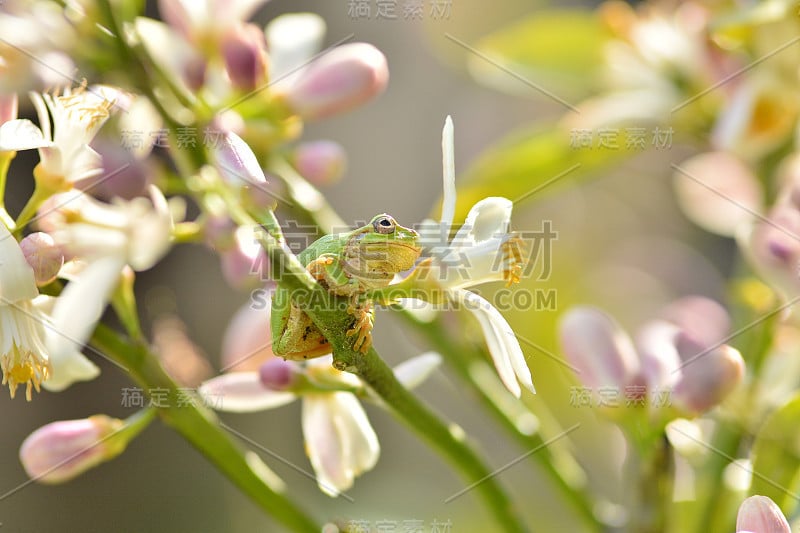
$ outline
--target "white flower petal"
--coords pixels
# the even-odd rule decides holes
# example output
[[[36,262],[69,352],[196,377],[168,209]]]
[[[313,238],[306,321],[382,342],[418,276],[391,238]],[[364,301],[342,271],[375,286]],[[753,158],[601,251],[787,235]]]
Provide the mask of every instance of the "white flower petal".
[[[6,226],[0,222],[0,271],[0,304],[7,304],[23,300],[31,300],[39,294],[35,282],[34,271],[27,262],[17,241],[11,234]]]
[[[455,176],[454,131],[454,127],[451,117],[448,115],[446,119],[442,134],[443,174],[443,205],[442,209],[441,222],[448,230],[452,226],[455,210],[456,199]]]
[[[137,96],[133,101],[128,112],[119,114],[118,130],[124,135],[129,135],[126,148],[130,149],[134,156],[141,159],[147,156],[151,151],[154,143],[158,137],[154,135],[144,134],[144,132],[159,132],[163,126],[163,120],[151,102],[143,96]]]
[[[135,199],[128,203],[129,220],[128,224],[132,227],[133,233],[129,247],[129,253],[128,262],[135,271],[142,271],[150,268],[167,253],[171,245],[173,221],[170,207],[162,192],[157,187],[150,185],[149,190],[152,206],[144,199]],[[142,216],[135,216],[134,204],[137,200],[141,200],[143,211]]]
[[[119,279],[120,273],[124,265],[124,259],[116,256],[110,256],[92,262],[75,281],[69,283],[57,300],[52,313],[52,327],[48,327],[48,348],[51,358],[68,360],[75,352],[79,352],[90,336],[101,316]]]
[[[198,389],[198,394],[214,409],[227,412],[252,412],[275,408],[290,403],[297,398],[293,393],[273,391],[267,388],[261,383],[258,372],[234,372],[221,375],[204,382]]]
[[[41,384],[45,389],[54,392],[60,392],[72,384],[79,381],[86,381],[96,378],[100,372],[99,368],[79,351],[59,350],[49,357],[52,371],[50,377]],[[58,298],[45,295],[41,295],[33,300],[34,307],[46,315],[51,315]],[[48,327],[45,331],[44,341],[47,346],[54,346],[64,339],[53,329]]]
[[[291,84],[301,70],[303,65],[311,59],[319,50],[323,41],[326,28],[324,20],[318,15],[311,13],[292,13],[279,16],[271,21],[265,28],[265,32],[270,61],[270,74],[271,84],[277,83],[282,86],[287,86]]]
[[[509,324],[496,308],[491,305],[488,301],[476,294],[463,290],[450,292],[459,294],[466,307],[470,310],[479,321],[483,330],[489,350],[502,381],[511,392],[518,397],[522,394],[517,380],[534,394],[535,392],[529,368],[515,335]]]
[[[636,345],[641,363],[641,372],[648,387],[652,389],[672,388],[681,375],[681,359],[676,344],[680,329],[675,325],[662,320],[653,320],[641,328],[636,337]]]
[[[329,407],[330,394],[308,394],[303,397],[302,408],[302,426],[306,450],[316,475],[319,487],[325,494],[334,497],[352,486],[354,474],[344,461],[344,444]]]
[[[249,19],[267,0],[209,0],[209,11],[213,17],[209,22],[212,26],[219,26],[226,27],[231,24]]]
[[[75,350],[59,350],[50,354],[50,360],[52,375],[41,384],[45,389],[54,392],[63,391],[75,382],[92,380],[100,374],[100,369],[79,351]],[[62,337],[49,327],[46,331],[45,343],[49,346],[63,342]]]
[[[343,463],[355,477],[373,468],[377,462],[380,454],[380,448],[377,436],[368,419],[366,413],[355,395],[345,392],[337,392],[329,395],[328,406],[333,420],[336,425],[343,443],[342,451],[344,452]]]
[[[16,151],[32,149],[36,149],[47,146],[52,146],[51,142],[45,138],[40,129],[28,119],[17,119],[3,123],[0,127],[0,152],[5,151]]]
[[[171,81],[185,91],[191,92],[186,82],[186,75],[192,67],[202,63],[202,59],[195,50],[184,38],[162,22],[146,17],[137,17],[134,23],[135,30],[149,55],[165,73],[171,76]]]
[[[393,368],[393,372],[398,380],[408,389],[414,388],[420,384],[430,376],[434,370],[436,370],[442,361],[441,355],[435,352],[427,352],[401,363]]]
[[[513,203],[508,199],[500,197],[488,197],[476,203],[470,211],[463,226],[458,231],[453,241],[453,247],[467,247],[473,244],[492,239],[496,239],[506,234],[510,220],[513,207]]]
[[[681,164],[673,175],[673,182],[677,199],[681,208],[689,219],[707,231],[730,237],[735,235],[740,225],[754,221],[762,210],[763,192],[759,180],[748,166],[731,153],[718,151],[700,154],[692,157]]]

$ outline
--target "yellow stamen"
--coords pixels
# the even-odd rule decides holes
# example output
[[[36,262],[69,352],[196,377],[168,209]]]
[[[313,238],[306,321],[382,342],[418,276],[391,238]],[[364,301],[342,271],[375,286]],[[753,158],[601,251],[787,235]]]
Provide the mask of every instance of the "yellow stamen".
[[[503,260],[506,267],[503,272],[503,279],[506,280],[506,287],[509,287],[515,283],[519,283],[523,271],[523,267],[525,263],[524,258],[525,245],[523,239],[516,234],[512,234],[506,241],[501,244],[501,248],[503,252]]]
[[[14,344],[10,354],[4,354],[0,359],[0,366],[3,372],[2,385],[8,384],[11,398],[14,398],[19,385],[26,384],[26,401],[32,401],[32,389],[36,389],[37,394],[40,390],[40,384],[50,376],[51,370],[50,364],[29,351],[23,352]]]

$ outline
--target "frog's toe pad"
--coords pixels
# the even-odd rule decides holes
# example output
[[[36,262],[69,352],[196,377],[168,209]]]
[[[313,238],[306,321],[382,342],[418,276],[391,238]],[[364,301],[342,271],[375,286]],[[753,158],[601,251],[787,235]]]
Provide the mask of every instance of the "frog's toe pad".
[[[373,327],[373,316],[371,312],[361,309],[356,311],[356,321],[353,327],[345,333],[348,337],[353,336],[357,336],[353,344],[353,349],[362,353],[366,353],[372,345],[372,336],[371,331]]]

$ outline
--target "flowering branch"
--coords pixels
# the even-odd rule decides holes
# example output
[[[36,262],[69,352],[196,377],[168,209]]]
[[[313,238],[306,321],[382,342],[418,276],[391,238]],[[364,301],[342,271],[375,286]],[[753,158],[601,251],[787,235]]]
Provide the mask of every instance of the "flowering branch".
[[[389,407],[392,412],[459,470],[466,480],[473,484],[493,514],[498,525],[508,532],[526,531],[511,502],[488,468],[467,443],[453,434],[448,426],[411,394],[399,381],[373,348],[363,354],[352,349],[352,340],[345,335],[352,319],[347,313],[338,310],[344,307],[335,305],[336,297],[317,284],[293,254],[282,247],[274,237],[274,232],[280,231],[272,214],[261,212],[259,220],[268,228],[268,233],[259,235],[259,239],[269,256],[273,271],[273,279],[279,280],[290,292],[294,301],[298,303],[320,329],[333,347],[334,368],[354,373],[370,386]],[[239,224],[252,224],[252,218],[234,205],[228,205]],[[322,305],[302,305],[309,301],[326,303]]]
[[[253,459],[241,451],[221,428],[213,412],[189,402],[182,403],[170,402],[169,406],[159,409],[160,418],[184,437],[215,465],[236,485],[267,513],[293,531],[304,532],[319,531],[319,526],[310,519],[307,514],[283,494],[283,487],[274,480],[268,479],[254,467]],[[133,379],[146,390],[160,389],[169,391],[169,396],[174,398],[183,393],[163,369],[155,356],[144,344],[132,342],[105,326],[99,324],[91,340],[92,345],[128,369]]]

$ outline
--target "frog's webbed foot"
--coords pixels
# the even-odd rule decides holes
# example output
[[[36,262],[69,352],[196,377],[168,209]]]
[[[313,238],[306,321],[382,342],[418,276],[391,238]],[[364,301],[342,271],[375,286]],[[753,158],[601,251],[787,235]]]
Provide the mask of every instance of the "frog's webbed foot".
[[[374,312],[370,303],[363,303],[359,304],[351,304],[348,308],[348,313],[355,315],[356,319],[352,328],[345,333],[348,337],[352,336],[356,337],[353,344],[353,349],[362,353],[366,353],[372,345],[372,331],[374,320]]]

